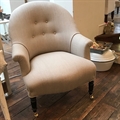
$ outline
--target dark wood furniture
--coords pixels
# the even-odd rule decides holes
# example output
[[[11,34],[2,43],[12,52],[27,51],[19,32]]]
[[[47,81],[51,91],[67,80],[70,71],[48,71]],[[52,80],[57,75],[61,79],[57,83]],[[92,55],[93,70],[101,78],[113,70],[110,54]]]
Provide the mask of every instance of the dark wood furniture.
[[[105,14],[104,22],[106,22],[107,24],[108,20],[108,15],[110,14]],[[113,22],[114,19],[114,11],[111,12],[111,18]]]
[[[99,41],[112,42],[113,44],[111,48],[111,49],[117,51],[115,52],[120,52],[120,33],[116,33],[112,34],[104,34],[96,36],[95,39],[96,42]]]

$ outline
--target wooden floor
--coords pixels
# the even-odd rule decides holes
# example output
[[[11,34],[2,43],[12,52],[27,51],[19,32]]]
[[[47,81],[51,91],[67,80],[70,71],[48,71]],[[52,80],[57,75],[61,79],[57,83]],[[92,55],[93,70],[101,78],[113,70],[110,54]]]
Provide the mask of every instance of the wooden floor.
[[[88,87],[87,84],[83,85],[78,88],[68,92],[64,93],[54,94],[48,95],[44,95],[37,98],[38,103],[38,107],[39,117],[35,120],[120,120],[120,65],[114,63],[112,67],[109,71],[103,72],[97,72],[95,83],[94,92],[95,99],[93,101],[89,99],[88,91]],[[11,54],[11,49],[5,45],[4,44],[5,54],[5,58],[8,64],[8,70],[12,91],[12,95],[7,98],[7,101],[10,113],[12,120],[32,120],[34,119],[32,110],[31,109],[30,102],[21,76],[20,69],[18,64],[12,61]],[[2,113],[0,108],[0,120],[4,120],[3,114]],[[120,29],[120,22],[117,22],[116,25],[117,26],[116,31]]]

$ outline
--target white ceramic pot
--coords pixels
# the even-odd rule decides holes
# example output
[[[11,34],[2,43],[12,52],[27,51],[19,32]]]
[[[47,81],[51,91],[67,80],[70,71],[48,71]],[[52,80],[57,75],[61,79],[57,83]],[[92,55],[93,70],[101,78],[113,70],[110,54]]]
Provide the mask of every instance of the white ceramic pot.
[[[113,63],[115,59],[115,57],[112,51],[113,50],[108,49],[110,50],[105,51],[103,54],[93,53],[92,52],[90,53],[91,61],[93,61],[96,66],[97,71],[106,71],[110,69],[113,64]]]

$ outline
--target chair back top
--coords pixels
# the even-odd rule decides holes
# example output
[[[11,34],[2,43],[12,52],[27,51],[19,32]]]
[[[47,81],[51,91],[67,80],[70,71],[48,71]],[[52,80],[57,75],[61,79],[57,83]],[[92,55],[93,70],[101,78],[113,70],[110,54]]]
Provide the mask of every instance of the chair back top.
[[[9,35],[11,40],[13,44],[21,44],[26,47],[29,53],[31,59],[35,56],[39,54],[42,54],[47,52],[58,51],[66,51],[70,52],[70,46],[72,38],[75,34],[79,33],[74,22],[73,18],[67,10],[56,4],[51,2],[45,2],[35,1],[33,2],[29,2],[22,5],[15,9],[12,13],[10,17],[9,26]]]

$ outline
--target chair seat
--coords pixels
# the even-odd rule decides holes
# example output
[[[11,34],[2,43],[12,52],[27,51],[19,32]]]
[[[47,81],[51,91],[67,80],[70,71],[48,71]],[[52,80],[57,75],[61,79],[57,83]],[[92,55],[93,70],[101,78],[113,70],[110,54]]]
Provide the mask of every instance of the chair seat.
[[[50,52],[52,53],[48,53],[34,57],[31,62],[31,69],[30,73],[23,78],[27,88],[29,97],[35,97],[39,95],[55,93],[63,92],[68,91],[77,87],[81,85],[86,82],[89,82],[89,80],[93,80],[95,76],[95,68],[96,70],[94,63],[88,60],[77,56],[66,52]],[[81,82],[80,80],[81,78]]]

